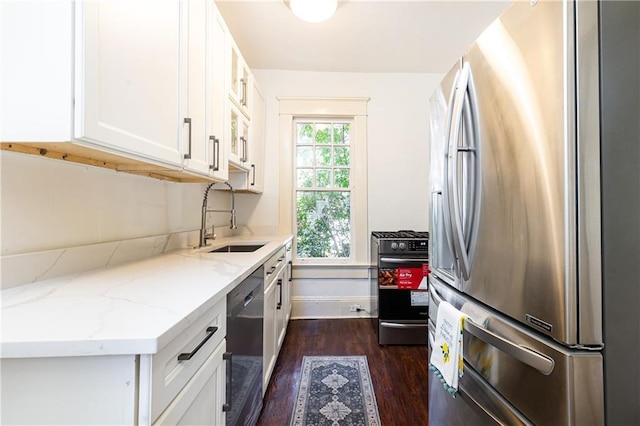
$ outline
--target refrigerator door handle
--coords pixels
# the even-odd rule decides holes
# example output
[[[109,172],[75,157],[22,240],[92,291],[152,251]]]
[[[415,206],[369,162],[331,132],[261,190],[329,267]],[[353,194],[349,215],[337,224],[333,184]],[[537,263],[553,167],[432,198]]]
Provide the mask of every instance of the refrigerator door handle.
[[[510,341],[474,323],[472,319],[468,318],[464,323],[464,328],[468,333],[492,346],[513,357],[523,363],[535,369],[545,375],[549,375],[553,371],[555,364],[554,360],[532,349]],[[430,285],[430,293],[437,307],[443,300],[434,287]]]
[[[555,363],[553,359],[547,357],[527,347],[517,344],[505,339],[486,329],[477,325],[471,320],[466,320],[464,324],[464,329],[472,335],[506,353],[537,370],[544,375],[549,375],[553,371]]]
[[[489,385],[485,381],[473,368],[465,363],[464,372],[465,379],[460,380],[458,391],[461,398],[471,405],[476,407],[481,410],[494,420],[500,424],[519,425],[533,425],[524,416],[503,397],[498,393]],[[429,320],[429,344],[431,348],[435,345],[435,325]],[[447,394],[446,398],[450,398]]]
[[[447,181],[449,172],[450,144],[447,138],[445,146],[445,150],[443,162],[442,209],[442,214],[443,226],[448,247],[454,259],[453,264],[455,275],[459,275],[459,268],[458,263],[456,260],[458,256],[455,249],[453,231],[453,226],[450,213],[450,189]],[[460,71],[458,71],[455,76],[447,109],[447,113],[445,135],[448,138],[451,132],[451,128],[454,116],[454,112],[456,100],[456,90],[458,86],[458,81],[460,77]]]
[[[469,145],[473,155],[473,169],[471,174],[470,195],[471,200],[469,202],[470,210],[470,224],[467,237],[467,245],[469,264],[469,274],[470,274],[474,259],[479,227],[479,222],[481,209],[482,171],[482,160],[481,155],[482,151],[481,136],[478,112],[478,105],[476,91],[472,72],[469,64],[467,63],[469,67],[469,74],[467,86],[468,92],[465,101],[469,131],[472,132]]]
[[[446,172],[444,189],[446,187],[445,196],[445,202],[448,208],[448,216],[451,223],[454,257],[458,260],[455,262],[456,268],[456,272],[465,280],[469,278],[469,267],[464,238],[461,227],[462,216],[460,206],[460,201],[458,191],[458,155],[459,149],[458,142],[462,125],[463,113],[463,103],[467,88],[468,77],[469,73],[467,64],[465,64],[459,76],[456,80],[453,92],[454,96],[453,106],[451,109],[451,120],[447,126],[447,157],[445,163]]]
[[[454,106],[452,110],[452,120],[448,128],[447,168],[446,184],[448,196],[447,201],[453,234],[453,243],[461,277],[468,281],[470,276],[477,235],[479,216],[481,183],[479,145],[479,129],[475,91],[471,76],[470,63],[465,63],[459,78],[456,82]],[[466,168],[463,172],[467,179],[466,185],[465,200],[461,202],[459,193],[458,170],[458,157],[459,153],[467,154],[472,160],[470,167],[473,171],[469,174]],[[467,144],[460,146],[459,141],[464,120]],[[466,213],[463,218],[462,208]]]

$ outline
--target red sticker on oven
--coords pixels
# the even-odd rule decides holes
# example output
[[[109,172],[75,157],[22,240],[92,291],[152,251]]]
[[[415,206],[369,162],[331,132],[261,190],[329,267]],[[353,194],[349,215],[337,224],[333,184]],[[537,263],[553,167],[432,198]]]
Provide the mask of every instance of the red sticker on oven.
[[[427,277],[430,271],[427,264],[423,264],[423,268],[397,268],[397,280],[399,289],[417,289],[428,290]]]

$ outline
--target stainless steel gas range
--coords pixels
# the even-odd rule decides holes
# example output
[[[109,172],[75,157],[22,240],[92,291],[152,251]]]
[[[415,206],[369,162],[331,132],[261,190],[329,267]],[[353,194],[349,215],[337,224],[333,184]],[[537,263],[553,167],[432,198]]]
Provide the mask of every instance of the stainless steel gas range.
[[[378,336],[379,345],[398,344],[402,345],[419,344],[428,344],[428,276],[429,272],[428,239],[429,233],[403,230],[392,232],[371,232],[371,263],[373,268],[371,278],[371,288],[374,301],[372,305],[373,324]]]

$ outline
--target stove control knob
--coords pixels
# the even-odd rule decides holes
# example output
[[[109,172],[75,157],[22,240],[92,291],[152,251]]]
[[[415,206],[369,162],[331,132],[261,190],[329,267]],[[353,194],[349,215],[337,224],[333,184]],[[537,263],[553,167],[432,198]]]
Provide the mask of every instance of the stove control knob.
[[[404,242],[400,242],[402,243],[399,243],[399,247],[402,251],[403,250],[406,248],[406,244]]]
[[[392,242],[394,243],[391,243],[391,247],[394,251],[395,250],[398,248],[398,244],[396,242]]]

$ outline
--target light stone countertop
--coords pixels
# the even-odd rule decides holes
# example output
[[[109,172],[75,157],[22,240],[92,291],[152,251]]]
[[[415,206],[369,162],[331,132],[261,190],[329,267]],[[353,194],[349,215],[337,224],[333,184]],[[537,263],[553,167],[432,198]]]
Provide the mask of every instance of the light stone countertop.
[[[188,327],[192,322],[209,309],[264,262],[284,244],[291,240],[291,235],[256,237],[230,237],[216,240],[211,246],[199,249],[185,249],[119,265],[60,277],[7,289],[1,292],[2,306],[0,345],[0,357],[7,358],[84,356],[136,354],[154,354]],[[267,243],[264,247],[250,253],[208,253],[211,249],[234,242],[247,243],[254,242]]]

